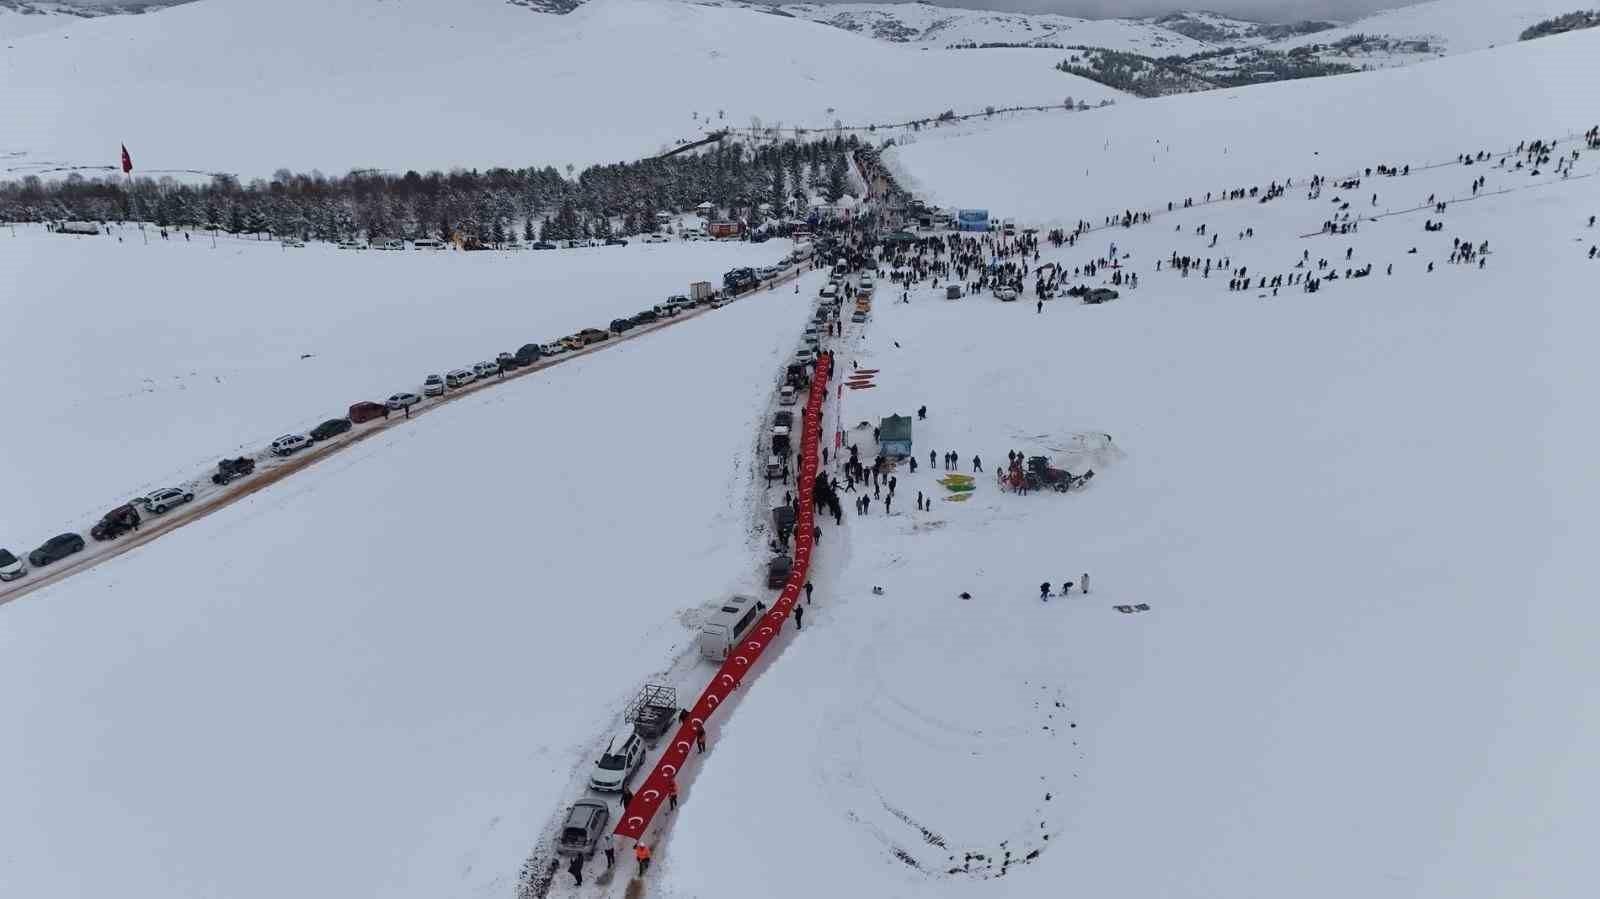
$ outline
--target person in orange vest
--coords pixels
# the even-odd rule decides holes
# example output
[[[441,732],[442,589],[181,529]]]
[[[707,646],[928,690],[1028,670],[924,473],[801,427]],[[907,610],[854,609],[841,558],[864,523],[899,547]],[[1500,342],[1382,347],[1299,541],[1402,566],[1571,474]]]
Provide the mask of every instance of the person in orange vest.
[[[651,852],[647,844],[640,840],[635,847],[634,852],[639,868],[638,874],[642,877],[647,872],[651,858]]]
[[[675,778],[669,780],[667,791],[668,793],[669,806],[671,810],[675,810],[677,805],[678,789]]]

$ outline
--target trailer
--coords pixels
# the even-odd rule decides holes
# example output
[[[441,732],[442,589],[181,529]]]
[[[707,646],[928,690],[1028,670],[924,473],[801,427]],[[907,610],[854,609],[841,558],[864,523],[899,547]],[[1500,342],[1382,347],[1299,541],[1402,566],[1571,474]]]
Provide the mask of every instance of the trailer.
[[[690,289],[689,298],[697,304],[708,302],[711,298],[713,294],[711,282],[702,280],[690,283]]]
[[[669,685],[646,684],[626,708],[625,719],[633,724],[635,732],[651,746],[670,729],[679,709],[675,688]]]

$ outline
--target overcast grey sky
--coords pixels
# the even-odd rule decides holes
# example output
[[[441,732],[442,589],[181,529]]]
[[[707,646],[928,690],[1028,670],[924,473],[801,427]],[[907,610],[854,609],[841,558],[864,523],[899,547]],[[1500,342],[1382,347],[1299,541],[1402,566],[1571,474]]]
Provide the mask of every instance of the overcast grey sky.
[[[1204,9],[1257,21],[1283,22],[1317,18],[1339,20],[1351,20],[1374,11],[1408,5],[1407,0],[936,0],[938,5],[1029,12],[1052,12],[1091,18],[1145,16],[1180,10]],[[810,0],[810,2],[873,2],[873,0]]]

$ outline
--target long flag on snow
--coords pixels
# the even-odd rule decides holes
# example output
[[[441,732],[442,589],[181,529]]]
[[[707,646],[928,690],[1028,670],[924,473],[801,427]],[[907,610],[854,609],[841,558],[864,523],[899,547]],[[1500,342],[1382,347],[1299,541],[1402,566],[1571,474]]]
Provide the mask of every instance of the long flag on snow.
[[[124,143],[121,147],[121,167],[124,174],[131,174],[132,166],[131,156]]]

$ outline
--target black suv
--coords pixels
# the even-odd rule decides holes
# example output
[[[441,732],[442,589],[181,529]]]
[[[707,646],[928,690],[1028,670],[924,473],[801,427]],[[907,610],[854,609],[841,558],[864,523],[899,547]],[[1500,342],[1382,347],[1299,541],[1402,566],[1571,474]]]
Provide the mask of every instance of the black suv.
[[[66,533],[52,538],[29,554],[29,562],[36,568],[41,568],[83,550],[86,542],[79,534]]]
[[[659,315],[652,309],[648,309],[640,312],[633,316],[633,322],[638,325],[653,323],[659,320]]]
[[[609,329],[616,333],[620,334],[632,329],[635,323],[631,319],[625,318],[619,318],[612,321]]]

